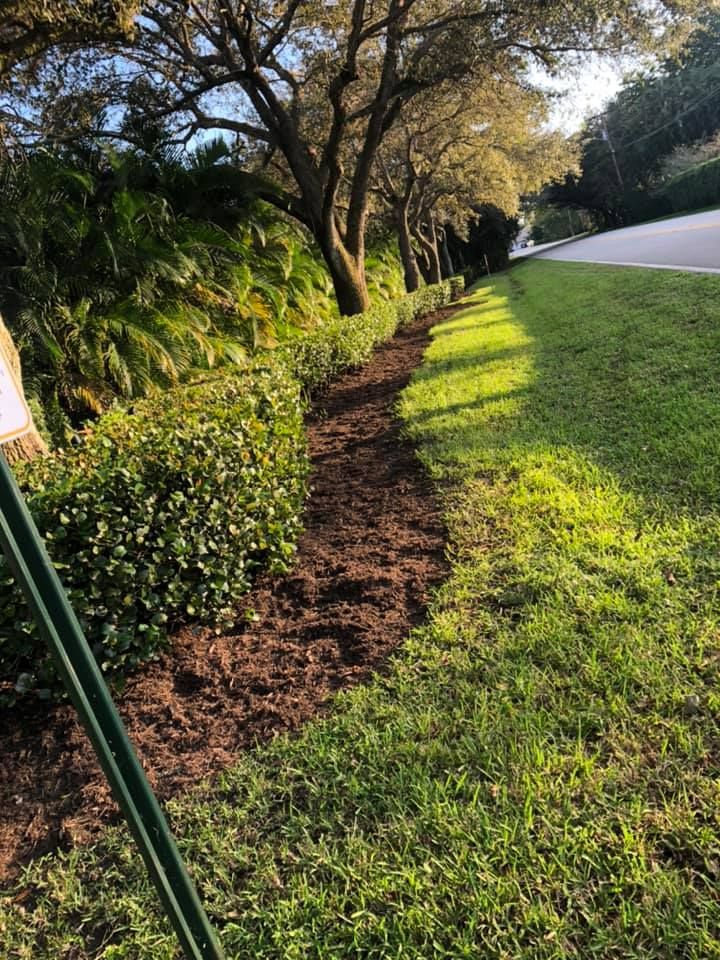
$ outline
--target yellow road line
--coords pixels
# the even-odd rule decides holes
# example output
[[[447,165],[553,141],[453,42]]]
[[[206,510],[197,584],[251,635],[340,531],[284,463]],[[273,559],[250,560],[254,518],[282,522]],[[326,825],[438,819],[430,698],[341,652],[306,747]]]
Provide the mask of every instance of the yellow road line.
[[[720,221],[707,224],[701,224],[670,228],[652,231],[644,232],[639,228],[634,231],[632,227],[625,236],[615,238],[626,240],[636,238],[640,236],[644,237],[648,237],[702,230],[715,229],[720,229]],[[603,236],[601,233],[597,236]],[[606,235],[611,236],[612,234]]]

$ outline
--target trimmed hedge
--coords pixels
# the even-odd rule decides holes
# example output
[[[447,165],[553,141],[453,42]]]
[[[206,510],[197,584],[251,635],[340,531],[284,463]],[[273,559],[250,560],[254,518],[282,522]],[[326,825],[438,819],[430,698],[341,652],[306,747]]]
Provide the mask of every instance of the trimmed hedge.
[[[257,569],[285,572],[299,534],[308,471],[301,395],[325,385],[343,369],[361,364],[397,327],[448,302],[463,290],[461,277],[386,304],[359,316],[334,321],[242,370],[177,389],[108,414],[87,430],[80,445],[20,467],[17,477],[98,662],[108,675],[119,676],[158,654],[173,627],[186,619],[220,628],[230,626],[238,614],[239,603]],[[0,705],[9,706],[25,693],[49,700],[63,694],[59,677],[4,561],[0,557]]]
[[[457,276],[436,285],[423,287],[397,301],[387,301],[374,306],[363,314],[351,317],[340,317],[323,324],[310,333],[284,344],[276,353],[286,363],[305,391],[310,394],[327,386],[343,371],[361,365],[368,360],[376,346],[390,338],[397,329],[421,315],[429,313],[457,298],[464,290],[464,277]]]
[[[25,465],[17,477],[98,661],[109,674],[126,672],[158,652],[173,625],[186,618],[218,626],[232,623],[240,596],[248,590],[253,572],[261,567],[279,571],[286,569],[299,531],[307,471],[302,403],[297,383],[279,365],[265,365],[179,389],[102,417],[88,432],[80,447]],[[44,699],[61,690],[56,670],[3,561],[0,568],[0,702],[7,705],[29,690]]]
[[[720,158],[716,158],[691,168],[668,181],[658,193],[670,202],[674,212],[696,209],[720,202]]]

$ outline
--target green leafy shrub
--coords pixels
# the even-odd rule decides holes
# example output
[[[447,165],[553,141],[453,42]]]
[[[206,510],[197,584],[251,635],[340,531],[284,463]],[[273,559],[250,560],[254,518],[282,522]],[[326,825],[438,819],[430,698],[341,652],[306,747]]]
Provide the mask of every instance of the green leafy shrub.
[[[20,351],[25,382],[47,413],[47,427],[57,443],[64,443],[64,424],[51,414],[56,411],[76,425],[107,411],[117,402],[126,402],[183,383],[199,367],[203,369],[253,353],[256,348],[283,338],[285,327],[305,327],[337,311],[328,272],[306,232],[256,197],[258,192],[272,192],[272,185],[236,167],[226,144],[216,139],[182,158],[170,149],[150,157],[132,150],[83,150],[79,156],[32,151],[24,160],[0,159],[0,311]]]
[[[283,572],[294,550],[304,497],[307,466],[300,394],[297,385],[281,366],[266,363],[138,402],[131,412],[120,410],[105,415],[89,430],[81,446],[26,465],[17,477],[99,663],[110,674],[125,672],[156,654],[173,626],[184,619],[217,625],[231,622],[254,571],[261,567]],[[45,699],[60,691],[56,671],[3,561],[0,570],[0,703],[9,704],[28,690]]]
[[[358,317],[335,319],[234,374],[225,373],[106,414],[87,430],[81,445],[24,466],[17,476],[97,660],[109,675],[120,675],[156,655],[173,627],[185,619],[217,626],[230,626],[256,569],[284,572],[295,548],[306,487],[307,468],[300,387],[307,393],[327,384],[337,373],[366,361],[378,343],[390,337],[397,327],[456,298],[464,288],[462,278],[454,278],[393,302],[384,302]],[[10,705],[24,693],[52,699],[62,692],[57,673],[5,563],[0,559],[0,705]]]
[[[674,211],[691,210],[720,202],[720,157],[698,165],[675,177],[664,184],[659,193],[669,201]]]
[[[457,298],[464,289],[464,279],[460,276],[435,285],[424,287],[398,300],[379,303],[361,315],[349,317],[337,317],[320,325],[310,333],[286,343],[276,352],[284,361],[307,393],[312,393],[327,386],[341,371],[359,366],[368,360],[377,345],[391,337],[397,329],[421,315],[429,313]]]
[[[387,241],[383,244],[376,244],[367,254],[365,260],[365,266],[367,285],[371,303],[386,300],[397,300],[406,295],[402,264],[396,243]]]
[[[450,302],[452,302],[459,298],[465,289],[465,277],[461,274],[457,274],[449,279],[450,289]]]

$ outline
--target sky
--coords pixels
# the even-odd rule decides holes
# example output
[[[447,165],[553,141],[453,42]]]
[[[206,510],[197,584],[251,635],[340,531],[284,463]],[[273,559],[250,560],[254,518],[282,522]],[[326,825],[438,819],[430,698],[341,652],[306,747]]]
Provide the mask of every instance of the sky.
[[[639,62],[626,57],[623,61],[609,61],[594,57],[589,57],[569,74],[558,80],[541,82],[557,93],[558,97],[550,112],[550,126],[568,134],[576,132],[582,125],[585,118],[600,113],[607,102],[617,93],[620,88],[624,74],[639,66]]]

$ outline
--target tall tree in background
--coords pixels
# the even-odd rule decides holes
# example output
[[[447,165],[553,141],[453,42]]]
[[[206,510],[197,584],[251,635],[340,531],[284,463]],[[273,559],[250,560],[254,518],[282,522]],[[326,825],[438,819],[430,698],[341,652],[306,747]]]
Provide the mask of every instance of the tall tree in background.
[[[684,13],[695,7],[695,0],[666,0],[649,5],[643,0],[575,0],[569,13],[566,0],[532,0],[516,6],[492,0],[383,0],[340,0],[336,3],[262,0],[146,0],[131,42],[104,47],[105,59],[84,72],[91,79],[94,97],[102,93],[107,107],[128,104],[138,78],[155,85],[154,117],[172,117],[178,136],[188,139],[201,130],[226,130],[244,144],[259,145],[266,163],[280,155],[293,188],[273,200],[307,226],[317,240],[331,274],[340,308],[346,315],[360,312],[369,305],[364,270],[365,236],[372,171],[380,144],[416,96],[450,82],[502,72],[524,73],[529,59],[552,68],[567,50],[626,50],[630,44],[659,43],[663,27],[677,29]],[[6,122],[24,123],[28,110],[5,116]]]
[[[700,19],[699,26],[676,56],[665,59],[653,68],[629,76],[618,94],[610,101],[602,115],[590,118],[582,134],[581,175],[568,179],[564,185],[550,188],[545,195],[551,203],[589,209],[601,226],[613,226],[669,212],[653,194],[664,159],[680,146],[702,141],[720,130],[720,17],[714,4]]]
[[[449,90],[439,88],[419,97],[408,107],[380,146],[374,176],[374,191],[390,212],[397,233],[408,292],[418,288],[421,270],[427,282],[436,282],[452,269],[444,234],[447,224],[463,235],[476,206],[491,203],[509,215],[516,214],[521,194],[536,190],[550,179],[561,177],[573,166],[573,153],[566,138],[543,129],[546,114],[544,98],[538,91],[518,83],[516,77],[488,76],[482,84],[456,84]]]

